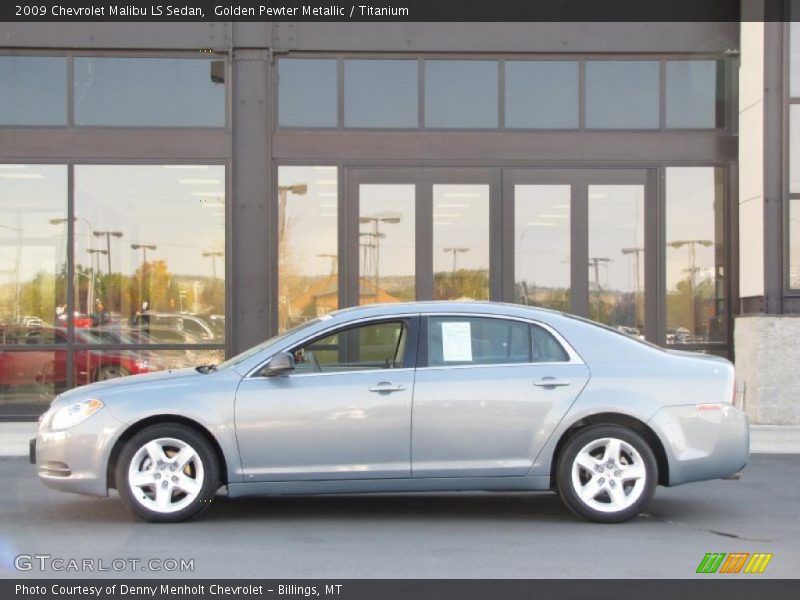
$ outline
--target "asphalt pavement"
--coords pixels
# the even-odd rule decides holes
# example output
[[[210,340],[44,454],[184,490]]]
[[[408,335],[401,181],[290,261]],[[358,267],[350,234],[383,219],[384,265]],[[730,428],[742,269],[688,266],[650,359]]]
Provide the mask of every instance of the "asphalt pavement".
[[[130,515],[116,496],[100,499],[62,493],[45,488],[36,478],[34,467],[19,457],[0,457],[0,577],[163,577],[364,578],[659,578],[724,577],[720,575],[695,575],[695,570],[706,552],[766,552],[774,555],[763,575],[730,575],[730,577],[799,577],[800,560],[800,461],[796,455],[754,455],[741,480],[704,482],[659,489],[646,514],[622,525],[601,525],[580,520],[569,512],[554,493],[496,493],[335,496],[229,499],[221,495],[198,520],[172,525],[147,524]],[[142,561],[119,572],[42,571],[34,558],[31,571],[15,571],[14,558],[19,555],[48,555],[47,564],[70,568],[70,562],[54,563],[53,559],[91,559],[95,569],[133,564],[130,559]],[[183,573],[141,570],[150,559],[193,560],[193,571]],[[161,562],[162,569],[176,566],[172,563]]]

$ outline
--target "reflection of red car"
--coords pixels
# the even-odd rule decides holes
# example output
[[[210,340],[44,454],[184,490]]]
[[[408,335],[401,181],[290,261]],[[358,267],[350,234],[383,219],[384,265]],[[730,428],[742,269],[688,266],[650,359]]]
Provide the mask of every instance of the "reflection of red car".
[[[56,389],[65,389],[67,381],[67,351],[58,349],[52,350],[9,351],[0,353],[0,386],[37,386],[53,384]],[[85,349],[74,351],[74,383],[78,385],[129,375],[149,372],[158,368],[146,359],[148,353],[122,350],[113,350],[105,351]],[[66,344],[67,339],[65,330],[51,327],[36,327],[2,331],[5,342],[19,345]],[[95,344],[99,341],[86,332],[75,329],[76,343],[87,344]]]

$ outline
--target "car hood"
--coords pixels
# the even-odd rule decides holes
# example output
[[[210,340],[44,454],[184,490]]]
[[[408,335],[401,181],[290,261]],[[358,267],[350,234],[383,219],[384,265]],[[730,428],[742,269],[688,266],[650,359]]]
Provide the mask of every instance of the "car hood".
[[[54,400],[53,405],[90,396],[100,394],[104,396],[113,395],[118,392],[127,391],[143,385],[149,385],[157,382],[165,384],[182,383],[186,380],[207,376],[197,371],[194,367],[161,371],[124,377],[102,381],[75,388],[60,395]]]

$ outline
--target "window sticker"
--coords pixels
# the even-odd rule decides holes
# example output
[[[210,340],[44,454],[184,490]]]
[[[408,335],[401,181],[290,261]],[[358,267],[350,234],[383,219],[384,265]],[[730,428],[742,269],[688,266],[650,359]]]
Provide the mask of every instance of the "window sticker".
[[[473,360],[472,356],[471,339],[471,325],[468,321],[465,322],[441,322],[442,334],[442,357],[444,362],[469,362]]]

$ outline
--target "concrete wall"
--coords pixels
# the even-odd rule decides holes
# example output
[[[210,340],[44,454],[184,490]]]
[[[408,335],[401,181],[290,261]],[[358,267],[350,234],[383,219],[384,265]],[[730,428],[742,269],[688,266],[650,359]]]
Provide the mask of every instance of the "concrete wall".
[[[800,425],[800,383],[798,379],[800,356],[800,315],[745,315],[736,318],[734,336],[737,377],[738,404],[743,406],[752,422],[757,424]]]

